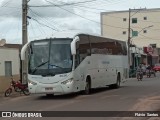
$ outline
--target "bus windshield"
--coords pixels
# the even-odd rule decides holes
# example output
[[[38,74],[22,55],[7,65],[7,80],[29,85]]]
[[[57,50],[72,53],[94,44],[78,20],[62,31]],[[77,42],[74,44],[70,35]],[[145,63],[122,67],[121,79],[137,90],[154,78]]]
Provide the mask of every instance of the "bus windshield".
[[[53,76],[57,74],[61,74],[70,72],[72,69],[72,59],[70,43],[71,43],[71,39],[51,39],[47,40],[43,40],[35,41],[31,42],[29,58],[29,74],[36,75],[48,76],[49,75]]]

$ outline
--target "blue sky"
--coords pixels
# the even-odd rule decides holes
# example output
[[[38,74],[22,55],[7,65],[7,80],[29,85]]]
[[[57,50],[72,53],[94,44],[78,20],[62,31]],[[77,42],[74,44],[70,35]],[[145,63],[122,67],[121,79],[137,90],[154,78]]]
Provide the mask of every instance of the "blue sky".
[[[48,2],[45,0],[30,0],[29,4],[30,6],[34,6],[49,5],[53,4],[60,5],[68,3],[68,4],[72,3],[81,2],[87,1],[88,2],[78,4],[58,7],[30,7],[29,13],[28,14],[32,19],[28,20],[29,25],[28,26],[28,31],[29,41],[31,40],[49,37],[50,38],[55,32],[60,31],[76,30],[93,33],[100,34],[100,25],[97,23],[100,23],[100,12],[109,11],[127,10],[130,8],[134,9],[145,8],[149,9],[150,8],[160,8],[160,0],[92,0],[94,1],[88,0],[47,0]],[[22,0],[0,0],[0,39],[4,38],[5,40],[6,38],[7,43],[21,43],[22,35],[21,30],[22,32],[21,18],[22,14],[21,12],[21,8]]]

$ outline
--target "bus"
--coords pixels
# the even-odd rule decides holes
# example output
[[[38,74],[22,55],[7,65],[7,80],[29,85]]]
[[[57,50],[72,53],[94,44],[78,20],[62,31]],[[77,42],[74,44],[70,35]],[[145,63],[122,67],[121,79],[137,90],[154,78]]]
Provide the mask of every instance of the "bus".
[[[30,93],[38,94],[39,93],[49,95],[59,95],[73,93],[77,92],[82,91],[86,94],[89,94],[91,89],[96,88],[106,87],[108,86],[112,88],[119,88],[121,83],[121,82],[125,81],[128,77],[128,73],[129,69],[128,68],[127,43],[124,41],[117,40],[89,34],[84,33],[72,34],[67,33],[65,34],[59,33],[52,38],[46,39],[36,40],[28,42],[21,50],[21,59],[24,60],[26,59],[28,64],[27,78],[28,82],[28,86]],[[27,50],[27,57],[25,54]]]

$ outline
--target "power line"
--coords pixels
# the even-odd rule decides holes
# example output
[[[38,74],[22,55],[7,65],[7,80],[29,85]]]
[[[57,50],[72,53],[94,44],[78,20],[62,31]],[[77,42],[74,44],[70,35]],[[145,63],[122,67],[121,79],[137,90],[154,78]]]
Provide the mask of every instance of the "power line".
[[[12,1],[10,0],[9,0],[3,4],[2,5],[1,7],[6,7],[8,5],[10,5],[8,4]]]
[[[41,19],[48,24],[49,24],[53,27],[55,27],[53,28],[57,30],[55,31],[59,31],[58,28],[57,28],[48,22],[48,20],[47,20],[44,18],[43,18],[37,13],[31,9],[29,7],[30,12],[31,12]],[[57,24],[56,22],[55,24]]]
[[[138,34],[148,39],[155,40],[160,40],[160,39],[156,38],[149,37],[141,34]]]
[[[36,27],[40,32],[42,34],[46,35],[45,31],[42,29],[40,29],[39,24],[39,22],[38,24],[37,22],[33,20],[35,22],[37,23],[35,24],[37,27]],[[31,15],[32,13],[34,17],[35,16],[36,18],[35,13],[34,15],[31,11]]]
[[[59,6],[63,6],[74,5],[78,4],[87,3],[95,1],[98,1],[96,0],[88,0],[90,1],[77,2],[71,3],[67,3],[60,5],[45,5],[35,6],[31,6],[31,5],[28,7],[51,7],[55,6],[55,7]],[[63,3],[64,3],[64,2],[63,1]]]
[[[41,25],[49,28],[55,31],[57,31],[57,30],[51,27],[40,22],[36,19],[32,17],[31,19],[35,21]]]
[[[98,24],[107,26],[121,29],[128,29],[126,28],[120,27],[109,25],[103,24],[99,22],[86,18],[80,15],[70,11],[66,9],[59,6],[56,7],[60,7],[58,8],[62,9],[70,13],[80,17],[89,21],[91,21]],[[55,4],[49,1],[45,0],[47,2],[51,4],[57,6]]]

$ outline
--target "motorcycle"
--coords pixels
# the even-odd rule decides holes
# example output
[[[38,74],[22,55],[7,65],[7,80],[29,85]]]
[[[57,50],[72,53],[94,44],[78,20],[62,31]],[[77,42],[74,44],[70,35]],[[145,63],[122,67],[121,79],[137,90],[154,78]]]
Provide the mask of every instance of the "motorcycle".
[[[137,79],[138,81],[142,81],[143,77],[143,72],[141,71],[137,71]]]
[[[149,77],[150,79],[151,75],[151,71],[147,69],[146,72],[147,77]]]
[[[146,73],[147,77],[149,77],[150,78],[153,73],[154,77],[156,77],[156,74],[154,70],[153,69],[149,70],[147,68]]]
[[[12,77],[11,80],[10,86],[5,92],[5,97],[6,97],[10,96],[14,89],[15,92],[21,92],[19,93],[23,92],[24,95],[29,95],[30,94],[28,89],[27,85],[23,85],[20,81],[14,81],[14,80]]]

